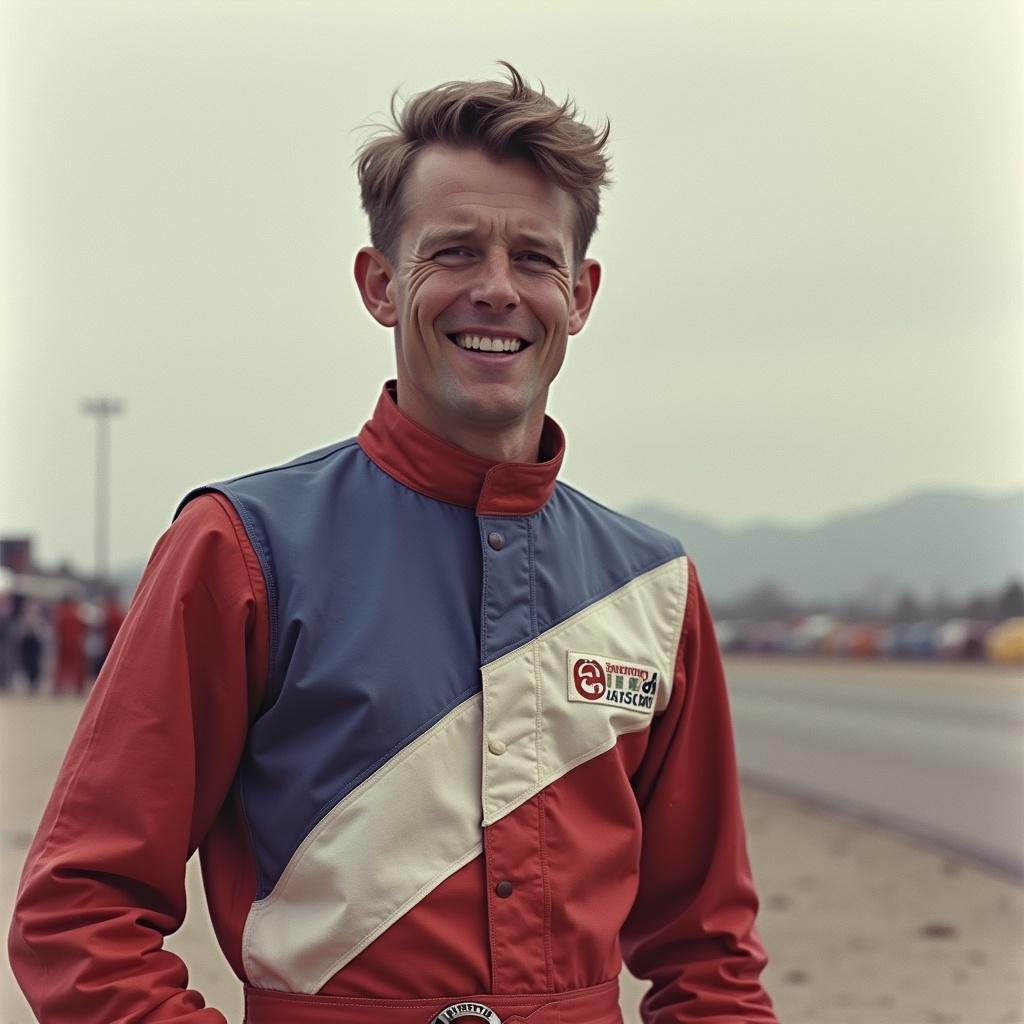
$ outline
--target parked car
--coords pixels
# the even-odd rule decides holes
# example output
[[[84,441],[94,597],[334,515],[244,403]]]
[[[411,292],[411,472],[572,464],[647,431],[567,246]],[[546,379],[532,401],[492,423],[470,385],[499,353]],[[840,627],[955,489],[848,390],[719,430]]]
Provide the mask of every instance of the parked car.
[[[1024,664],[1024,617],[1016,617],[1002,621],[988,632],[985,642],[986,654],[990,661],[1005,664]]]
[[[955,618],[942,624],[935,630],[935,643],[936,653],[941,657],[951,659],[981,659],[985,657],[985,638],[991,627],[989,623],[960,618]]]
[[[895,623],[880,630],[878,636],[878,650],[881,655],[894,658],[932,658],[936,652],[936,625],[928,620],[911,623]]]

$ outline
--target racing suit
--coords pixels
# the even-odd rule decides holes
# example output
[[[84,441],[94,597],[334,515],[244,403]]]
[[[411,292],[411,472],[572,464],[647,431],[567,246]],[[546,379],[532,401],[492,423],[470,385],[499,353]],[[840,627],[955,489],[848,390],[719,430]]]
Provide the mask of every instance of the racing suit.
[[[12,965],[36,1013],[47,1024],[125,1021],[224,1022],[188,985],[185,965],[161,945],[184,917],[184,863],[198,848],[214,927],[225,956],[244,985],[249,1024],[413,1024],[477,1013],[476,1019],[584,1024],[618,1023],[617,979],[622,963],[653,983],[641,1006],[648,1024],[775,1022],[759,978],[766,959],[754,927],[757,900],[747,857],[726,691],[709,615],[692,565],[675,539],[604,508],[556,479],[565,446],[558,426],[546,418],[537,464],[495,464],[436,438],[400,411],[391,381],[359,436],[264,471],[192,492],[158,543],[69,750],[26,863],[10,937]]]

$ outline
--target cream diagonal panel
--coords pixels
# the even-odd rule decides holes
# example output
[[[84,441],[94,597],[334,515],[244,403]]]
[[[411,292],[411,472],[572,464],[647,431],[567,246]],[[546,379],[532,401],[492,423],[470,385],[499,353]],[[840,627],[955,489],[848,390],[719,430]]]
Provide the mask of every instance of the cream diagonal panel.
[[[251,983],[258,987],[315,994],[328,979],[440,883],[482,851],[480,770],[481,694],[474,695],[348,794],[312,831],[294,855],[271,894],[251,907],[243,938],[243,961]]]
[[[648,727],[654,712],[664,710],[670,695],[688,585],[688,561],[683,555],[646,573],[483,669],[484,729],[483,824],[489,826],[580,763],[611,749],[621,734]],[[567,695],[569,652],[588,652],[657,669],[660,679],[654,710],[644,713],[611,704],[571,701]]]

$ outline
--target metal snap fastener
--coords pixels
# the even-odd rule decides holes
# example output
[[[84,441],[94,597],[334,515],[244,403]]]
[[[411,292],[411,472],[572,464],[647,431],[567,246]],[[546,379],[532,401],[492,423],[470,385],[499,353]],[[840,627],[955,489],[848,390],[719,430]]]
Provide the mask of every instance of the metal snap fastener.
[[[488,744],[488,748],[491,753],[498,756],[502,755],[506,751],[507,747],[505,743],[501,740],[496,738],[490,740]]]
[[[502,549],[506,543],[504,535],[498,531],[493,531],[488,534],[487,539],[489,546],[496,551]]]
[[[508,898],[512,893],[514,888],[511,882],[507,880],[503,880],[496,885],[495,891],[498,896],[502,898]]]

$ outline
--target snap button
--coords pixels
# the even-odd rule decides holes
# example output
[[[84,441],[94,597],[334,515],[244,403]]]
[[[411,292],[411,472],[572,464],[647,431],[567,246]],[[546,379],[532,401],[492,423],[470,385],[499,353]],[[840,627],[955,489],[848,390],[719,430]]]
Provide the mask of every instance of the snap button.
[[[495,891],[498,896],[502,898],[507,898],[513,893],[513,886],[511,882],[507,880],[503,880],[496,885]]]
[[[488,749],[492,754],[500,756],[506,751],[507,747],[505,743],[499,739],[495,738],[490,740],[488,744]]]
[[[505,545],[505,537],[501,532],[493,531],[488,534],[487,539],[489,546],[496,551],[502,549]]]

